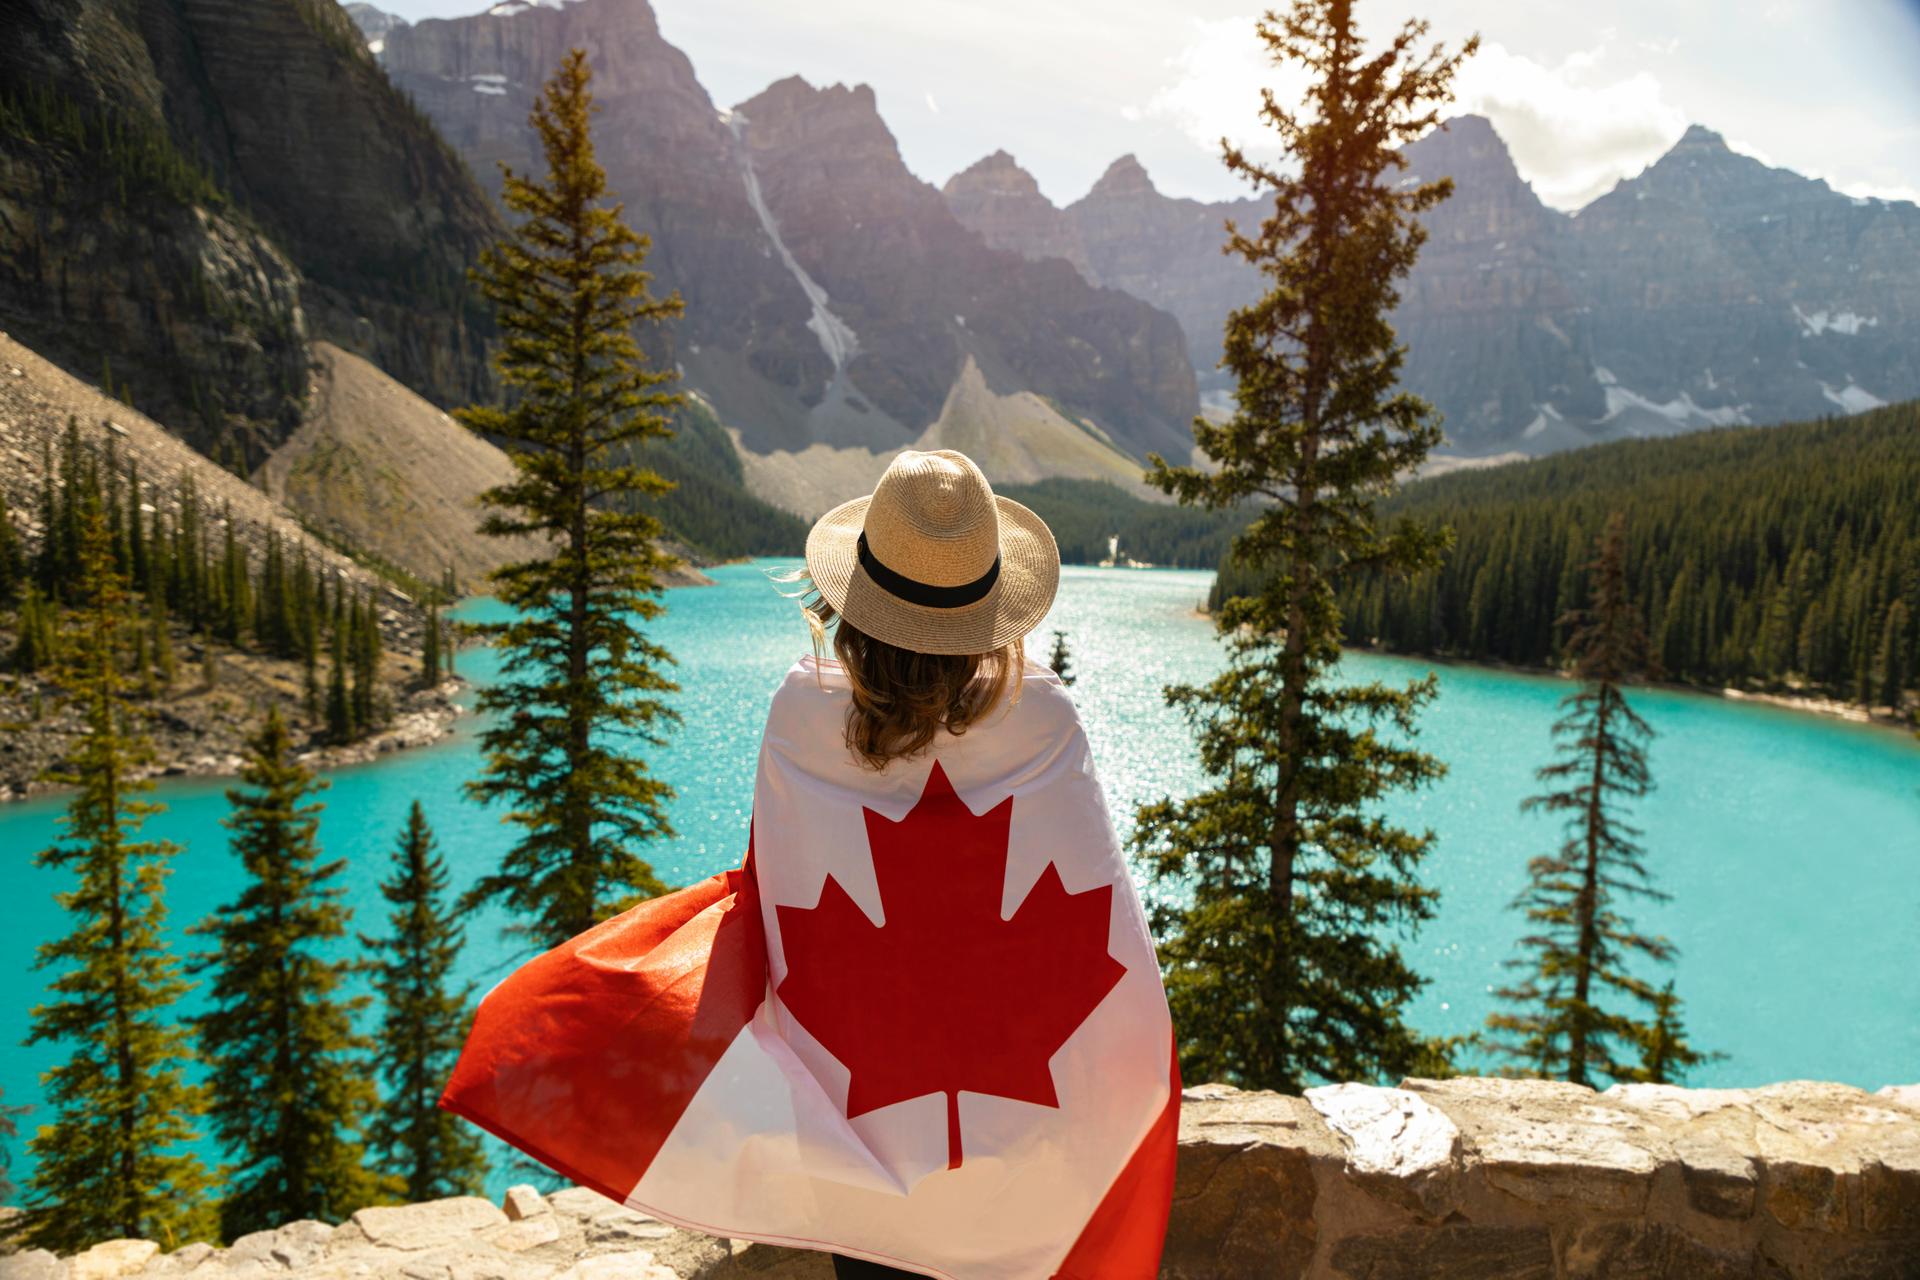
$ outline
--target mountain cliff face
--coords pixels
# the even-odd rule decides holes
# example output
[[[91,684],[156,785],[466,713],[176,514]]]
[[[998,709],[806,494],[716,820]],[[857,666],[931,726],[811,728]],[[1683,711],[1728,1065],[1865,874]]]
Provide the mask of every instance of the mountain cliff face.
[[[1661,160],[1570,218],[1565,259],[1581,283],[1585,334],[1610,413],[1646,412],[1636,401],[1647,399],[1670,418],[1675,401],[1767,422],[1854,411],[1920,394],[1920,205],[1846,197],[1826,185],[1731,152],[1719,135],[1695,125]]]
[[[465,399],[487,387],[483,318],[474,313],[462,274],[475,249],[498,227],[492,211],[459,162],[386,81],[338,5],[321,0],[23,0],[9,7],[0,61],[0,320],[73,370],[110,382],[204,450],[257,459],[298,425],[311,337],[321,336],[368,355],[409,384],[442,400]]]
[[[1192,361],[1217,386],[1221,376],[1213,374],[1221,355],[1221,329],[1227,310],[1248,303],[1259,295],[1257,279],[1240,260],[1221,253],[1226,219],[1258,219],[1263,206],[1251,201],[1211,204],[1161,195],[1135,157],[1127,154],[1114,162],[1084,197],[1065,211],[1077,226],[1098,282],[1144,297],[1177,316],[1187,337]]]
[[[991,248],[961,224],[936,190],[908,172],[867,88],[815,88],[794,77],[728,112],[715,109],[684,54],[662,39],[649,7],[634,0],[577,0],[561,7],[506,2],[471,18],[426,21],[386,31],[381,58],[392,80],[414,98],[478,173],[537,164],[525,120],[534,92],[569,47],[586,47],[594,57],[598,153],[633,225],[651,235],[657,285],[682,292],[688,310],[670,334],[655,338],[750,452],[801,451],[813,445],[883,451],[911,442],[937,420],[970,358],[998,395],[1030,391],[1056,402],[1064,421],[1086,419],[1131,451],[1189,448],[1185,423],[1195,404],[1194,381],[1177,323],[1131,295],[1092,287],[1065,263],[1036,263]]]
[[[1097,278],[1086,252],[1078,223],[1045,197],[1034,178],[1007,151],[999,150],[950,178],[942,190],[948,205],[963,224],[977,232],[988,245],[1033,258],[1058,258],[1066,260],[1090,282]]]
[[[1454,195],[1425,217],[1429,238],[1402,289],[1394,324],[1408,352],[1402,380],[1442,410],[1451,447],[1474,454],[1512,449],[1540,452],[1587,442],[1571,423],[1593,421],[1605,410],[1580,333],[1577,284],[1559,252],[1565,217],[1543,206],[1517,172],[1504,145],[1484,117],[1463,117],[1408,147],[1406,178],[1454,177]]]
[[[651,236],[656,292],[680,291],[686,314],[667,328],[642,335],[655,358],[680,360],[730,421],[761,423],[771,439],[805,443],[808,411],[833,372],[830,360],[808,328],[810,302],[770,246],[735,159],[735,138],[701,87],[686,56],[662,38],[648,6],[615,0],[554,7],[503,4],[469,18],[424,21],[388,33],[381,59],[394,82],[413,97],[491,190],[497,192],[501,163],[521,172],[541,172],[543,163],[526,120],[536,92],[571,47],[586,47],[593,55],[596,151],[631,225]],[[834,435],[831,423],[816,433]]]
[[[937,418],[968,357],[975,359],[995,392],[1029,390],[1057,401],[1069,417],[1086,418],[1134,452],[1158,449],[1185,453],[1190,438],[1186,423],[1196,403],[1193,376],[1174,320],[1126,293],[1091,286],[1063,261],[1028,259],[992,248],[958,221],[935,189],[909,173],[867,87],[815,89],[796,77],[777,83],[736,110],[748,156],[766,205],[796,263],[822,286],[856,342],[846,368],[856,388],[897,421],[923,425]]]
[[[1409,176],[1455,178],[1456,193],[1426,219],[1430,237],[1403,291],[1394,322],[1409,351],[1403,382],[1445,413],[1450,449],[1461,453],[1542,452],[1626,436],[1665,434],[1716,425],[1777,422],[1855,410],[1920,394],[1920,206],[1844,197],[1822,183],[1734,154],[1717,134],[1696,126],[1660,161],[1572,216],[1545,207],[1521,178],[1489,121],[1469,115],[1408,147]],[[1059,245],[1075,245],[1096,282],[1127,290],[1179,316],[1197,369],[1212,369],[1226,313],[1254,297],[1259,283],[1243,262],[1220,254],[1224,221],[1260,218],[1262,201],[1194,202],[1161,196],[1131,156],[1117,161],[1087,197],[1050,216],[996,157],[948,183],[949,206],[992,243],[1031,256],[1064,256]]]
[[[1062,210],[1046,199],[1031,176],[1006,151],[998,151],[951,178],[942,191],[951,210],[989,244],[1033,259],[1064,258],[1090,282],[1132,293],[1177,317],[1202,385],[1225,385],[1215,370],[1220,357],[1220,334],[1227,309],[1252,301],[1258,294],[1257,277],[1240,262],[1221,253],[1226,219],[1257,219],[1263,206],[1253,200],[1215,204],[1162,196],[1136,158],[1129,154],[1113,162],[1084,198]]]

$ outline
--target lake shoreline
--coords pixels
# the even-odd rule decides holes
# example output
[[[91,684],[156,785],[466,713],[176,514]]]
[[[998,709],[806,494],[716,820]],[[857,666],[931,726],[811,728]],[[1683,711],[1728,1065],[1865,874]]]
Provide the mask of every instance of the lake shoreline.
[[[467,683],[456,676],[431,689],[418,689],[408,694],[386,727],[350,743],[330,746],[313,739],[301,745],[295,759],[317,773],[369,763],[381,758],[439,743],[453,736],[455,723],[467,711],[454,697]],[[195,778],[237,778],[244,764],[247,740],[257,726],[242,724],[201,732],[190,738],[170,740],[149,766],[137,772],[136,778],[156,781]],[[46,781],[40,768],[24,771],[0,765],[0,806],[71,792],[71,787]],[[71,740],[77,733],[53,727],[49,730]]]
[[[1908,719],[1821,695],[1744,689],[1680,681],[1644,681],[1628,686],[1670,692],[1689,693],[1728,701],[1757,703],[1799,713],[1912,735],[1916,726]],[[1486,659],[1475,659],[1394,651],[1371,646],[1346,645],[1343,651],[1511,674],[1572,680],[1564,669]]]
[[[1677,681],[1639,682],[1629,687],[1695,694],[1728,701],[1757,703],[1804,714],[1887,730],[1910,736],[1920,727],[1911,719],[1821,695],[1759,690]],[[1485,659],[1396,651],[1375,646],[1344,644],[1341,651],[1516,675],[1571,679],[1562,668]],[[1194,609],[1193,616],[1211,621],[1212,613],[1203,605]]]

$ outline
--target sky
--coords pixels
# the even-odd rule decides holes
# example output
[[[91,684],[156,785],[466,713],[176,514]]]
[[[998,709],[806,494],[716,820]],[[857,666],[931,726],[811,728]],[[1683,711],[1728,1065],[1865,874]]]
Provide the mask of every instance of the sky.
[[[997,148],[1010,151],[1058,205],[1080,198],[1117,156],[1134,153],[1164,193],[1215,200],[1245,193],[1218,163],[1221,136],[1270,155],[1256,112],[1260,87],[1297,94],[1297,77],[1265,62],[1253,29],[1259,8],[1238,0],[683,0],[653,0],[665,38],[686,51],[716,106],[729,107],[796,72],[814,84],[869,83],[911,169],[935,185]],[[1658,158],[1694,122],[1722,133],[1734,149],[1857,194],[1920,201],[1920,0],[1391,0],[1359,0],[1360,25],[1375,40],[1417,14],[1451,47],[1477,31],[1483,44],[1455,84],[1458,110],[1487,114],[1512,151],[1519,172],[1552,207],[1575,210]],[[480,12],[485,0],[374,0],[409,20]]]

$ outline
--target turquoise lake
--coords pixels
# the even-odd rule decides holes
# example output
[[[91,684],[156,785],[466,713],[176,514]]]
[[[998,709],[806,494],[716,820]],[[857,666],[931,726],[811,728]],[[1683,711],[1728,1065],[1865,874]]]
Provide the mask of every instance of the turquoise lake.
[[[1883,729],[1679,692],[1641,690],[1632,699],[1659,733],[1650,750],[1659,789],[1635,811],[1659,885],[1672,900],[1632,906],[1638,924],[1679,944],[1675,977],[1695,1044],[1726,1056],[1696,1073],[1693,1084],[1737,1087],[1805,1077],[1867,1086],[1920,1081],[1920,743]],[[1438,916],[1405,945],[1415,968],[1432,980],[1412,1012],[1426,1033],[1465,1033],[1480,1028],[1522,925],[1509,905],[1524,881],[1527,859],[1558,839],[1554,822],[1518,811],[1550,749],[1548,730],[1567,685],[1554,679],[1443,665],[1440,696],[1423,718],[1420,742],[1452,766],[1443,783],[1388,805],[1396,820],[1439,835],[1424,878],[1443,891]],[[762,719],[777,679],[808,644],[796,609],[765,577],[771,561],[718,568],[715,587],[672,590],[656,633],[679,658],[681,728],[653,763],[680,793],[671,811],[679,836],[646,854],[668,882],[685,882],[738,863],[746,842],[752,777]],[[1208,622],[1197,614],[1208,573],[1068,568],[1048,628],[1067,629],[1079,680],[1074,688],[1120,828],[1142,800],[1193,789],[1201,780],[1184,723],[1162,703],[1164,684],[1206,677],[1223,658]],[[377,885],[409,803],[421,799],[460,887],[495,863],[510,837],[496,815],[463,800],[460,787],[476,771],[473,718],[445,743],[332,774],[320,836],[327,854],[347,860],[344,882],[361,932],[386,930]],[[32,969],[35,945],[67,927],[53,897],[65,877],[32,866],[32,855],[55,837],[62,801],[53,797],[0,808],[0,892],[11,906],[0,942],[0,1087],[8,1104],[40,1103],[39,1075],[61,1051],[21,1045],[45,977]],[[173,935],[237,893],[237,865],[226,847],[224,781],[178,781],[157,791],[169,811],[148,823],[148,834],[182,843],[168,893]],[[521,956],[501,943],[497,916],[471,923],[463,968],[485,990]],[[1355,654],[1346,659],[1356,677],[1407,680],[1432,668],[1428,662]],[[14,1146],[13,1180],[31,1172],[23,1143],[40,1116],[26,1116]],[[488,654],[463,652],[462,674],[485,678]]]

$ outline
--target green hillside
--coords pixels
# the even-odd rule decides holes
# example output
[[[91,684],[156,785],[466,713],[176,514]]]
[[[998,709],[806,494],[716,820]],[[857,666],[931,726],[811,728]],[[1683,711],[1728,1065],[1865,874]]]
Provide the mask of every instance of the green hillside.
[[[674,482],[677,488],[663,497],[646,502],[671,533],[701,559],[722,560],[754,555],[798,555],[803,549],[808,523],[747,493],[740,459],[723,428],[703,402],[690,399],[675,417],[673,437],[641,446],[636,460]]]

